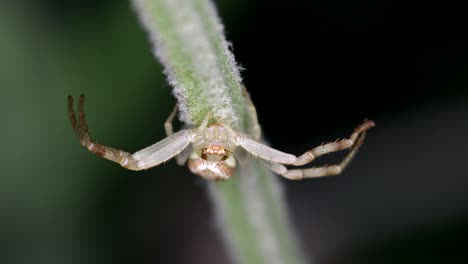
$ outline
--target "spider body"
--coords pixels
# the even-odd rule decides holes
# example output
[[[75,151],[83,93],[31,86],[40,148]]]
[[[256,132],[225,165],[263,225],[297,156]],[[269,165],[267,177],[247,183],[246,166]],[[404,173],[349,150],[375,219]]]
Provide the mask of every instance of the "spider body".
[[[258,125],[255,109],[248,95],[244,89],[244,95],[249,106],[250,116],[254,125],[252,135],[245,134],[234,130],[228,126],[221,124],[208,124],[209,117],[198,127],[173,132],[172,122],[178,110],[177,106],[167,119],[165,126],[167,137],[160,141],[133,154],[96,143],[90,137],[83,109],[85,97],[81,95],[78,107],[78,116],[73,109],[73,98],[68,96],[68,109],[73,129],[81,144],[94,154],[118,163],[123,167],[132,170],[142,170],[151,168],[175,157],[179,166],[187,163],[191,172],[208,180],[227,180],[233,175],[236,165],[237,148],[241,148],[257,158],[273,171],[286,178],[296,180],[306,178],[319,177],[339,174],[349,163],[363,142],[367,130],[375,125],[373,121],[367,120],[357,127],[349,138],[325,144],[312,149],[297,157],[291,154],[274,149],[260,142],[260,129]],[[301,166],[306,165],[320,156],[345,149],[351,150],[341,163],[335,165],[300,169],[289,169],[285,166]]]
[[[235,143],[236,136],[235,132],[231,129],[229,127],[217,124],[207,126],[203,125],[198,128],[198,135],[192,143],[192,148],[193,150],[188,161],[188,167],[191,172],[208,180],[225,180],[230,178],[234,171],[236,166],[236,160],[233,154],[237,146]]]

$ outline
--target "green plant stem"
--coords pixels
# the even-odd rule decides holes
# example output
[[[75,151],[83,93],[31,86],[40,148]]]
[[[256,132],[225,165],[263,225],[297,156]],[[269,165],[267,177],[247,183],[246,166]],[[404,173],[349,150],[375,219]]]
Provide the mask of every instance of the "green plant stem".
[[[189,125],[198,126],[210,115],[210,122],[226,125],[238,131],[249,134],[253,134],[258,123],[254,114],[249,109],[249,102],[242,92],[242,86],[238,68],[224,36],[223,27],[216,13],[214,5],[208,0],[132,0],[135,8],[154,45],[154,51],[164,67],[169,82],[172,86],[179,105],[181,121]],[[227,181],[209,183],[208,189],[219,220],[219,226],[232,259],[238,263],[306,263],[293,231],[281,189],[276,176],[254,159],[239,162],[236,173]]]

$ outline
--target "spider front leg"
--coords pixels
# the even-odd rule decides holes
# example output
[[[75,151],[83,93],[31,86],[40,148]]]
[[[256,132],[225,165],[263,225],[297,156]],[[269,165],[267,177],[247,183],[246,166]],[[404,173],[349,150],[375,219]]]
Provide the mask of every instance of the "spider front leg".
[[[128,169],[133,170],[140,170],[142,169],[135,160],[130,153],[120,150],[108,147],[97,143],[92,140],[89,134],[84,112],[83,109],[85,98],[82,94],[79,99],[78,110],[78,120],[76,117],[75,113],[73,109],[73,101],[74,101],[72,96],[68,96],[68,110],[72,126],[76,135],[79,139],[81,144],[85,147],[91,152],[98,156],[102,157],[115,162]]]
[[[300,180],[304,178],[311,178],[328,176],[337,175],[341,173],[349,163],[355,155],[357,151],[362,144],[365,138],[366,132],[363,132],[359,137],[352,147],[350,151],[340,164],[334,165],[318,167],[314,167],[305,169],[292,169],[288,170],[285,166],[279,163],[275,162],[264,161],[265,165],[278,174],[286,178],[293,180]]]
[[[92,140],[88,132],[88,127],[85,118],[83,107],[85,98],[81,94],[78,107],[78,120],[76,117],[73,107],[73,96],[68,96],[68,109],[72,126],[76,135],[80,139],[80,143],[90,151],[98,156],[105,158],[114,162],[118,163],[125,168],[132,170],[140,170],[150,168],[168,160],[187,148],[193,138],[193,134],[192,130],[183,130],[173,134],[158,142],[133,154],[120,150],[108,147],[97,143]]]
[[[338,141],[325,144],[308,151],[297,158],[297,160],[291,165],[300,166],[307,164],[311,162],[318,157],[326,154],[343,150],[353,147],[354,148],[358,148],[363,142],[357,142],[358,138],[362,138],[365,137],[365,132],[369,129],[375,126],[375,122],[367,120],[357,127],[352,134],[350,138]],[[351,151],[349,155],[352,154],[354,157],[354,153]]]
[[[240,137],[238,140],[240,145],[250,153],[263,159],[267,166],[272,170],[286,178],[296,180],[304,178],[327,176],[339,174],[349,163],[356,153],[359,148],[362,144],[366,134],[366,131],[376,125],[372,121],[368,120],[356,128],[350,137],[350,138],[339,141],[326,144],[323,145],[310,150],[298,157],[291,154],[285,153],[269,147],[246,137]],[[300,166],[310,163],[318,157],[330,153],[342,150],[348,149],[352,149],[341,163],[337,165],[305,169],[297,169],[289,170],[282,164]]]

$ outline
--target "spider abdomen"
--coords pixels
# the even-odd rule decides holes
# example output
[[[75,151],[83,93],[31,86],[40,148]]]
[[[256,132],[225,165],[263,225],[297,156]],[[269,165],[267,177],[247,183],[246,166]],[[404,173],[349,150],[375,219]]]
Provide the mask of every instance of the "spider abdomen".
[[[200,157],[194,153],[193,153],[190,158],[188,162],[188,167],[192,173],[200,176],[205,179],[210,180],[226,180],[230,178],[234,171],[236,165],[235,158],[231,155],[224,156],[224,160],[218,161],[207,160]],[[216,155],[209,155],[212,156],[218,156]],[[222,155],[218,157],[223,157]]]

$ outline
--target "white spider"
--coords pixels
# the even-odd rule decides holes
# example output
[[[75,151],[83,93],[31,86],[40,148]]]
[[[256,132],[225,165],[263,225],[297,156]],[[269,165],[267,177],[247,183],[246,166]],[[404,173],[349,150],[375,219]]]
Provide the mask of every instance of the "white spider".
[[[322,145],[306,152],[299,157],[274,149],[259,142],[260,136],[260,127],[256,128],[253,136],[235,131],[229,127],[221,124],[208,124],[207,119],[199,127],[183,130],[173,133],[172,122],[177,112],[177,106],[165,122],[166,138],[148,147],[131,154],[127,152],[97,144],[90,137],[83,109],[85,97],[81,94],[78,107],[78,120],[73,109],[73,96],[68,96],[68,110],[73,128],[81,143],[85,147],[92,153],[118,163],[125,168],[132,170],[142,170],[156,166],[174,157],[179,165],[183,165],[188,159],[188,166],[192,173],[196,174],[208,180],[225,180],[230,178],[236,168],[236,158],[240,159],[235,150],[240,147],[261,160],[273,171],[289,179],[296,180],[305,178],[326,176],[339,174],[350,161],[363,141],[367,130],[375,125],[373,121],[368,120],[357,127],[350,138]],[[350,149],[349,153],[340,164],[335,165],[302,169],[289,169],[284,165],[299,166],[306,165],[319,156],[346,149]],[[256,120],[255,110],[246,91],[244,93],[250,106],[251,113]]]

